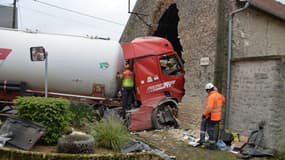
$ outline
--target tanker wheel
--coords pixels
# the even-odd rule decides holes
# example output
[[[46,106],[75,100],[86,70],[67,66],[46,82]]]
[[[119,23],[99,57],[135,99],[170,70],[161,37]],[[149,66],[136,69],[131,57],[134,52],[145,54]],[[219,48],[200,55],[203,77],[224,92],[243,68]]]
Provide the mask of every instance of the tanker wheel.
[[[82,135],[76,134],[74,135],[69,135],[59,138],[57,146],[57,151],[60,153],[95,153],[95,141],[92,135]]]
[[[178,110],[176,106],[165,105],[161,105],[157,107],[156,107],[153,112],[151,117],[152,121],[152,122],[154,129],[161,129],[173,127],[175,128],[179,128],[179,125],[176,119],[177,117]]]

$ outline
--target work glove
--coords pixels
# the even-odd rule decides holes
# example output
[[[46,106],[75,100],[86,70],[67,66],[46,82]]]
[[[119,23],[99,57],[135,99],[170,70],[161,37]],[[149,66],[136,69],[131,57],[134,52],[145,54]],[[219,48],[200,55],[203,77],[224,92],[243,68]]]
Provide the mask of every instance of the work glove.
[[[203,113],[202,118],[202,119],[206,119],[206,117]]]

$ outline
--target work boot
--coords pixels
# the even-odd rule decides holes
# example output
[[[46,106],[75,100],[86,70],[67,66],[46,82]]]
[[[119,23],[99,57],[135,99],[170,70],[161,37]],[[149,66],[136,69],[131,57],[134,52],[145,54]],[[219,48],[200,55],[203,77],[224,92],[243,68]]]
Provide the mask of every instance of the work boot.
[[[197,141],[197,143],[196,147],[203,145],[205,142],[204,141],[200,139],[201,140]]]

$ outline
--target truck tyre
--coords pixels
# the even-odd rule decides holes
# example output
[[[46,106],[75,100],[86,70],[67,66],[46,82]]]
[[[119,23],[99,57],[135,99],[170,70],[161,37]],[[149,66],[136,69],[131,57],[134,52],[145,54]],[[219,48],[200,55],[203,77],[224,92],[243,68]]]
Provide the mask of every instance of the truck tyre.
[[[155,129],[163,129],[165,126],[160,122],[160,118],[159,118],[161,114],[160,107],[156,107],[153,112],[151,117],[154,130]]]
[[[174,114],[173,116],[173,112],[172,114],[174,108],[169,106],[170,105],[161,105],[157,107],[156,107],[153,112],[151,116],[153,127],[155,129],[160,129],[173,127],[175,128],[179,128],[179,125]]]
[[[58,153],[74,153],[72,154],[81,153],[86,153],[88,154],[95,153],[95,144],[93,136],[89,135],[82,135],[77,134],[73,135],[69,135],[59,138],[57,146],[57,149]]]

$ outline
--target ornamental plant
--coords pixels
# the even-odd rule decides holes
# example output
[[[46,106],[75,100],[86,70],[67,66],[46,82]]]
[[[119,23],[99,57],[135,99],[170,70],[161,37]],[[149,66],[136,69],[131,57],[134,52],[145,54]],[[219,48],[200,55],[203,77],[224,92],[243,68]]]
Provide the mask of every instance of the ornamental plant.
[[[47,134],[43,136],[42,141],[42,143],[47,144],[56,144],[58,138],[62,136],[65,132],[69,124],[69,123],[73,116],[70,110],[69,109],[70,103],[68,100],[60,98],[54,98],[34,97],[20,97],[16,99],[16,106],[17,114],[19,117],[27,119],[43,124],[48,130]]]
[[[72,103],[70,106],[70,111],[72,112],[73,116],[71,122],[72,126],[76,128],[84,129],[85,127],[90,125],[90,123],[93,123],[95,119],[94,117],[96,116],[95,113],[94,109],[89,105],[84,103],[76,103],[78,104]]]
[[[120,151],[121,147],[126,144],[131,140],[131,137],[128,130],[126,126],[124,126],[121,120],[113,113],[108,116],[108,117],[101,119],[101,121],[97,122],[91,133],[94,137],[96,142],[97,147],[101,147],[114,150],[115,151]]]

